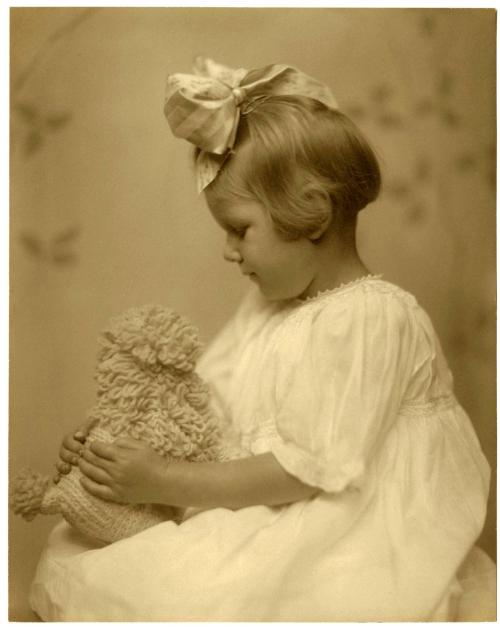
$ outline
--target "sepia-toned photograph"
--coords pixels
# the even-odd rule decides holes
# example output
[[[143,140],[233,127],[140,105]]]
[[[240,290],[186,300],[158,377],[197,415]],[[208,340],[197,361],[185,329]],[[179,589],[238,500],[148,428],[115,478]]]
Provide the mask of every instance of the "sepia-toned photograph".
[[[492,622],[497,620],[496,553],[496,132],[496,9],[281,7],[10,7],[9,343],[8,618],[9,622]]]

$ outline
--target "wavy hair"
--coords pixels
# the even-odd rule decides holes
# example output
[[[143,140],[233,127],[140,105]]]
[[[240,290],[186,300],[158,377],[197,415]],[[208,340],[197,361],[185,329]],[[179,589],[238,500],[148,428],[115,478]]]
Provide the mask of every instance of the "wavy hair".
[[[241,116],[233,153],[227,159],[216,178],[205,191],[209,205],[241,200],[257,201],[268,211],[277,229],[284,238],[293,239],[310,236],[331,218],[335,229],[339,231],[355,226],[358,212],[377,198],[381,185],[380,169],[373,150],[356,125],[344,114],[310,98],[297,96],[268,96]]]

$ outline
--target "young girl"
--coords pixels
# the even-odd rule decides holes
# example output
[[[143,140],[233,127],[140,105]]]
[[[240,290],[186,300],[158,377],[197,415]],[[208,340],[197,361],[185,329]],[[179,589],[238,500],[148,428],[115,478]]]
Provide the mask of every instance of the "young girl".
[[[467,415],[453,396],[452,379],[430,320],[411,294],[369,273],[358,254],[355,239],[357,213],[378,195],[381,177],[375,156],[356,126],[336,108],[329,90],[313,79],[286,65],[234,72],[208,61],[202,65],[202,76],[178,75],[169,78],[165,112],[173,132],[196,145],[196,171],[212,215],[228,235],[223,256],[251,279],[252,286],[237,313],[208,349],[197,369],[213,388],[213,403],[240,453],[234,460],[218,463],[167,463],[144,443],[127,438],[110,445],[96,442],[82,449],[86,431],[64,438],[59,467],[62,474],[78,461],[86,490],[111,501],[194,507],[180,525],[168,521],[130,538],[105,547],[84,539],[63,523],[53,531],[30,592],[32,606],[44,620],[145,621],[400,621],[453,620],[463,616],[467,585],[481,572],[492,572],[491,562],[474,546],[484,523],[490,471]]]

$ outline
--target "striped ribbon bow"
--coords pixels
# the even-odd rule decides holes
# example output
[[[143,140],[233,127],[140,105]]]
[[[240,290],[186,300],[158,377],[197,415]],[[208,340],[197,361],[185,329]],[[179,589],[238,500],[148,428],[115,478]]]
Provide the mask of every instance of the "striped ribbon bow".
[[[208,58],[198,57],[195,61],[194,74],[173,74],[168,77],[164,112],[173,135],[185,139],[201,149],[196,164],[197,185],[199,193],[214,180],[235,141],[240,115],[250,110],[253,104],[264,97],[271,95],[299,95],[316,99],[335,109],[337,104],[329,89],[318,81],[296,69],[286,65],[270,65],[260,69],[248,70],[242,68],[234,70],[217,63]]]

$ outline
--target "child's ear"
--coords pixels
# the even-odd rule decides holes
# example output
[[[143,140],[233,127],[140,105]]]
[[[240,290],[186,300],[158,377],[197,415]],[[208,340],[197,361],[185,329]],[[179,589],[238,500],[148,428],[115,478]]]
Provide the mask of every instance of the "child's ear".
[[[332,210],[331,201],[328,196],[320,196],[317,205],[318,213],[321,217],[321,220],[316,229],[308,236],[311,241],[316,241],[320,239],[328,229],[332,222]]]
[[[324,234],[330,225],[332,220],[331,213],[328,214],[322,222],[320,226],[313,232],[309,236],[310,241],[316,241],[320,239]]]

